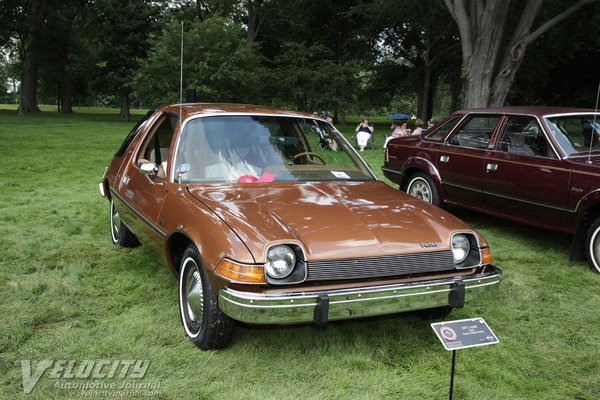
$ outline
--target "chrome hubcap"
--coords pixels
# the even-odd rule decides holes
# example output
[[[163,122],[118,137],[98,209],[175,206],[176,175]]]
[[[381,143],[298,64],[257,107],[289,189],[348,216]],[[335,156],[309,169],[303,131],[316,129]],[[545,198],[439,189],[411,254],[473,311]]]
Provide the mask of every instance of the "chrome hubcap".
[[[200,273],[198,270],[196,265],[195,265],[186,271],[185,286],[185,295],[187,311],[191,323],[197,326],[201,325],[203,314],[203,296],[202,281]]]
[[[431,203],[431,192],[428,184],[424,181],[420,179],[415,179],[417,180],[412,181],[409,188],[409,194],[429,203]]]
[[[121,221],[120,217],[114,205],[115,204],[111,202],[111,228],[113,239],[116,243],[119,239],[120,234],[119,230]]]

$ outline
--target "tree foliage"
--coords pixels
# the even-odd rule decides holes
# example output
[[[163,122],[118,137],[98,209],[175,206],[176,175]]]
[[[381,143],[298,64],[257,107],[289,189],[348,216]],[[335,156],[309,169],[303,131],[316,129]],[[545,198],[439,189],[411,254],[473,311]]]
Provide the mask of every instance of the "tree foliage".
[[[128,118],[131,100],[144,107],[179,101],[181,24],[184,32],[183,87],[195,87],[199,101],[244,102],[290,107],[310,111],[331,111],[335,113],[381,111],[417,113],[422,119],[457,108],[462,95],[465,107],[510,104],[588,105],[595,89],[595,66],[599,60],[598,7],[597,0],[577,0],[567,4],[559,0],[525,0],[502,2],[487,0],[194,0],[171,1],[159,0],[4,0],[0,12],[0,50],[10,58],[0,68],[3,75],[20,76],[20,112],[38,112],[37,100],[57,104],[62,113],[72,113],[71,103],[120,106],[122,116]],[[433,109],[435,94],[452,99],[443,111]],[[586,18],[573,18],[574,14],[586,9]],[[5,83],[0,85],[0,95],[6,92]]]
[[[196,88],[198,101],[207,102],[249,102],[258,96],[261,83],[260,65],[257,60],[258,55],[247,48],[244,30],[240,26],[229,24],[225,18],[217,16],[183,24],[184,31],[183,44],[183,87]],[[182,25],[177,22],[171,22],[164,27],[163,31],[150,40],[151,46],[147,59],[140,67],[134,81],[137,95],[143,98],[152,105],[168,102],[179,102],[180,84],[180,54],[182,35]]]
[[[88,16],[90,22],[89,26],[95,30],[93,45],[96,49],[97,65],[97,75],[94,83],[97,88],[105,88],[118,95],[121,99],[121,116],[129,120],[129,97],[133,89],[133,77],[140,66],[140,62],[145,58],[149,48],[148,38],[155,28],[155,21],[154,16],[158,10],[150,0],[98,0],[91,4]]]

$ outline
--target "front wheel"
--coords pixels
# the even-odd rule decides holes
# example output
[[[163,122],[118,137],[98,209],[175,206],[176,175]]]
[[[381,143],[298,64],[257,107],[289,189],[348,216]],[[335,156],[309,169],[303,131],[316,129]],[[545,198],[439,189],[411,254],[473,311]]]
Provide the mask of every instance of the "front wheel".
[[[591,226],[588,231],[586,239],[586,254],[589,266],[595,273],[600,273],[600,218],[598,218]]]
[[[405,192],[426,202],[437,206],[441,206],[438,190],[431,178],[426,173],[418,172],[411,176]]]
[[[209,350],[225,348],[229,345],[233,337],[235,322],[221,311],[218,306],[218,298],[201,263],[199,254],[194,246],[189,246],[183,254],[179,277],[179,302],[181,318],[186,334],[196,346],[203,350]]]

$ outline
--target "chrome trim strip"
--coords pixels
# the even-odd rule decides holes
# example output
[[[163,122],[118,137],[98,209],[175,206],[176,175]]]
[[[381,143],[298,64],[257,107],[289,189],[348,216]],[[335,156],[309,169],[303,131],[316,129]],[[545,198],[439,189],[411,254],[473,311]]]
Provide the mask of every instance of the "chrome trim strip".
[[[165,238],[167,234],[163,232],[156,226],[149,221],[132,207],[129,203],[122,198],[115,190],[110,187],[109,186],[109,191],[113,194],[135,214],[144,222],[153,229],[154,232],[158,234],[161,238]]]
[[[481,190],[471,187],[450,183],[446,181],[445,184],[446,185],[462,189],[467,190],[485,195],[493,196],[509,200],[511,200],[527,204],[543,207],[551,209],[573,213],[577,210],[565,207],[561,207],[543,203],[533,201],[524,199],[500,194]],[[577,207],[580,205],[578,203]]]
[[[450,186],[462,189],[467,190],[478,193],[482,193],[484,192],[480,189],[468,186],[457,184],[450,182],[447,181],[443,182],[444,187],[445,185]]]
[[[318,298],[325,296],[329,299],[328,320],[364,317],[437,307],[449,305],[448,293],[452,291],[452,285],[459,281],[464,282],[468,301],[492,295],[497,291],[501,278],[502,271],[492,266],[487,266],[490,271],[465,277],[449,278],[418,282],[403,283],[390,285],[359,288],[309,292],[300,291],[293,293],[267,293],[241,292],[224,286],[219,292],[219,306],[223,312],[232,318],[247,323],[268,324],[313,322]]]
[[[498,197],[504,199],[516,201],[523,203],[542,207],[555,210],[569,212],[575,212],[575,209],[570,209],[566,207],[561,207],[548,204],[515,197],[500,194],[491,192],[484,191],[483,194]]]
[[[394,169],[383,167],[381,167],[382,172],[383,171],[386,171],[391,173],[395,173],[401,175],[403,175],[404,174],[400,171]]]

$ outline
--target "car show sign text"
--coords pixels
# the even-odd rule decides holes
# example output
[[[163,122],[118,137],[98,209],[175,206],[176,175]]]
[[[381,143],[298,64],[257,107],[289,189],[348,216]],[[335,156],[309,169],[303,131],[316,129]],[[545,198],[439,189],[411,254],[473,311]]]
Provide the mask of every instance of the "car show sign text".
[[[447,350],[454,350],[496,344],[500,342],[486,323],[482,318],[474,318],[472,319],[466,319],[462,320],[433,323],[431,325],[437,336]]]

